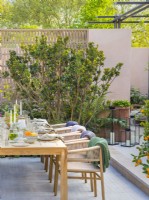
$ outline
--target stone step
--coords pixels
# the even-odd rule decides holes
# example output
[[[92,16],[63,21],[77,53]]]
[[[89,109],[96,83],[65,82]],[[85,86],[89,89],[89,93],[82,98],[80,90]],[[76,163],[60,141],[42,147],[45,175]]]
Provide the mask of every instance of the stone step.
[[[130,181],[138,187],[144,192],[149,195],[149,180],[143,172],[142,174],[142,167],[140,166],[135,167],[135,165],[130,158],[122,153],[121,152],[119,148],[116,149],[114,146],[109,146],[110,151],[111,155],[111,157],[110,164],[124,176]]]

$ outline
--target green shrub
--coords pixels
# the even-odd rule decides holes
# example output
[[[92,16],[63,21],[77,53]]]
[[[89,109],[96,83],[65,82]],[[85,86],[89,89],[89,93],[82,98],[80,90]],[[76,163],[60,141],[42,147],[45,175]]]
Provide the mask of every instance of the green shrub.
[[[145,120],[147,121],[141,123],[141,124],[144,128],[144,136],[143,134],[144,139],[143,143],[139,146],[137,147],[138,151],[139,151],[137,155],[130,154],[133,156],[133,161],[135,164],[135,166],[141,165],[142,166],[142,170],[145,175],[146,173],[146,177],[149,178],[149,104],[149,100],[146,100],[145,103],[144,107],[144,111],[143,112],[146,117],[148,120]]]
[[[49,122],[53,122],[70,120],[74,120],[84,124],[88,123],[98,113],[110,86],[111,82],[118,76],[119,76],[122,63],[118,63],[115,67],[109,68],[104,67],[105,56],[103,51],[99,51],[97,46],[93,43],[89,43],[86,49],[80,46],[77,47],[77,49],[71,48],[69,46],[68,38],[62,38],[58,37],[55,43],[48,44],[45,35],[40,38],[37,38],[35,44],[23,45],[21,47],[23,55],[19,55],[14,51],[10,51],[10,57],[7,62],[7,66],[9,69],[9,75],[13,80],[20,98],[24,100],[25,108],[28,108],[32,116],[40,116],[48,119]]]
[[[117,107],[129,107],[131,105],[129,101],[127,100],[116,100],[112,102],[112,106]]]
[[[147,100],[147,95],[145,95],[141,94],[141,93],[138,89],[132,88],[131,89],[130,96],[130,100],[131,104],[142,104],[140,105],[144,104],[144,101]]]

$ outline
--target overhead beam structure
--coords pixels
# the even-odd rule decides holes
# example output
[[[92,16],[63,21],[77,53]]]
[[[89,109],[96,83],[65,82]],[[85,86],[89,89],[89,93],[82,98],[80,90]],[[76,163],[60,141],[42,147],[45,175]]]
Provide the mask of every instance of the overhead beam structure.
[[[105,19],[107,18],[111,19],[112,17],[112,20],[106,21],[93,21],[88,23],[97,24],[101,24],[99,23],[104,24],[102,23],[107,24],[112,23],[114,24],[114,28],[121,28],[121,24],[124,23],[138,23],[142,22],[137,20],[133,21],[124,21],[128,18],[149,18],[149,15],[136,15],[139,13],[149,8],[149,0],[145,1],[147,2],[115,2],[115,5],[137,5],[137,6],[124,13],[125,14],[110,16],[99,16],[96,18],[101,18]],[[145,20],[144,23],[149,23],[149,20]]]

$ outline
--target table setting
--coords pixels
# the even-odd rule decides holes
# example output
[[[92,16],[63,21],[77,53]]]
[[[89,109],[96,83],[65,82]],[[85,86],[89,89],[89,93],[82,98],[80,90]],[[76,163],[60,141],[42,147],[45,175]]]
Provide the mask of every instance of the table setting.
[[[61,188],[60,197],[61,200],[66,200],[67,198],[67,148],[63,141],[63,138],[58,134],[55,131],[47,121],[46,119],[31,119],[26,115],[24,116],[20,110],[20,114],[18,114],[17,107],[15,105],[12,111],[11,109],[6,118],[6,115],[2,116],[0,116],[0,156],[27,156],[36,155],[43,156],[56,155],[60,156],[61,169],[61,173],[60,188]],[[22,102],[20,108],[21,110],[22,108]],[[65,193],[62,192],[65,191]]]
[[[9,145],[17,147],[27,147],[34,144],[38,141],[39,142],[43,142],[43,143],[52,141],[59,140],[63,141],[63,139],[48,122],[46,119],[38,118],[30,119],[30,117],[23,110],[23,102],[21,99],[19,103],[18,103],[17,99],[15,103],[7,113],[5,113],[3,117],[1,115],[0,120],[0,146],[7,146]]]

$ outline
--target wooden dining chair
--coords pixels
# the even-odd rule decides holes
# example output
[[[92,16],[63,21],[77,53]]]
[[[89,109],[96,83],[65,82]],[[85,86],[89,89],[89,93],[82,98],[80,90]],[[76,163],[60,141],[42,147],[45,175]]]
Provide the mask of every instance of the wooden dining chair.
[[[61,123],[63,124],[55,124],[51,125],[51,130],[50,131],[54,130],[53,131],[53,133],[59,133],[57,134],[67,133],[71,131],[71,127],[66,127],[66,123]],[[47,171],[48,160],[49,156],[41,156],[41,162],[44,163],[44,169]],[[45,134],[45,132],[43,133],[39,133],[41,134]]]
[[[51,124],[51,127],[55,129],[56,128],[62,128],[66,127],[66,123],[62,123],[58,124]]]
[[[71,126],[67,127],[63,126],[63,124],[58,124],[58,129],[57,127],[56,123],[55,125],[51,125],[55,133],[60,134],[61,134],[62,138],[64,133],[64,137],[65,137],[65,133],[74,133],[72,132],[71,131]],[[46,171],[47,173],[48,167],[48,160],[50,156],[51,155],[47,156],[41,156],[41,162],[44,163],[44,168]],[[79,134],[78,137],[76,136],[78,135],[74,136],[78,138],[79,137],[81,136]],[[67,136],[69,137],[70,136],[71,138],[71,135]],[[68,137],[67,141],[69,139]]]
[[[75,131],[77,132],[64,133],[60,135],[63,137],[63,140],[66,145],[72,142],[77,141],[83,140],[87,140],[87,138],[82,138],[80,139],[81,132],[79,131]],[[52,182],[53,172],[53,166],[55,163],[55,156],[51,155],[53,156],[45,156],[44,167],[45,170],[48,171],[48,175],[50,183]]]
[[[88,147],[88,144],[89,140],[85,140],[84,142],[83,140],[78,142],[77,141],[73,143],[67,144],[68,148],[68,164],[67,168],[68,176],[69,179],[83,179],[81,180],[89,179],[91,184],[91,190],[94,191],[94,196],[97,196],[97,185],[96,181],[99,180],[101,181],[101,186],[102,200],[105,200],[104,183],[103,167],[102,150],[100,146]],[[58,177],[61,167],[57,156],[56,161],[55,167],[54,184],[54,194],[57,195],[58,179]],[[98,166],[93,164],[98,162]]]
[[[62,138],[64,142],[66,142],[70,140],[79,139],[81,134],[81,132],[79,131],[75,131],[77,132],[71,132],[58,134],[60,137],[61,135],[61,139]],[[42,160],[43,158],[42,162],[44,163],[44,168],[47,172],[48,168],[48,160],[49,156],[43,156]]]

